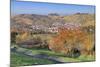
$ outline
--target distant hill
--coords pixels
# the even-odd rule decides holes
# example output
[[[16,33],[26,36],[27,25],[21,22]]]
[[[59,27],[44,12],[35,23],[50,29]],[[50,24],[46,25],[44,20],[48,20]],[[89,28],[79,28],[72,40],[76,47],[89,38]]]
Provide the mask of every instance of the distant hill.
[[[61,16],[57,14],[42,15],[30,14],[23,14],[12,16],[11,17],[11,30],[14,29],[21,29],[22,30],[27,29],[27,30],[31,28],[33,24],[34,25],[41,25],[46,26],[44,27],[50,26],[54,23],[78,23],[83,25],[81,26],[87,26],[91,25],[94,26],[95,24],[95,15],[93,14],[82,13],[78,13],[76,14],[64,16]]]
[[[95,17],[94,14],[86,14],[88,13],[84,14],[86,13],[80,13],[82,14],[77,13],[77,14],[66,16],[65,16],[62,18],[66,21],[64,22],[70,22],[68,23],[72,22],[75,23],[79,23],[83,25],[83,26],[87,24],[92,25],[94,25],[95,21]]]

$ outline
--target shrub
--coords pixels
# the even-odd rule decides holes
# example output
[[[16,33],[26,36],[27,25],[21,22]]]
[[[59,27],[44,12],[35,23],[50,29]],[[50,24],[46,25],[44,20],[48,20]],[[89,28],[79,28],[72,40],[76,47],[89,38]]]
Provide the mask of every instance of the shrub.
[[[16,43],[16,35],[18,35],[18,33],[16,32],[11,32],[11,43]]]
[[[30,33],[26,32],[23,32],[19,33],[16,37],[16,43],[19,43],[23,41],[27,40],[31,38]]]

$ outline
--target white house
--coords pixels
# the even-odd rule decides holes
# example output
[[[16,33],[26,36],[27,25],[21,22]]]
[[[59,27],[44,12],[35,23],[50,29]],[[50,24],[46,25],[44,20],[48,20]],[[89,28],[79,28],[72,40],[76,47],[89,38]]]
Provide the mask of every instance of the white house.
[[[57,33],[58,31],[58,27],[57,27],[53,26],[55,27],[51,27],[47,28],[49,29],[49,32],[53,33]]]

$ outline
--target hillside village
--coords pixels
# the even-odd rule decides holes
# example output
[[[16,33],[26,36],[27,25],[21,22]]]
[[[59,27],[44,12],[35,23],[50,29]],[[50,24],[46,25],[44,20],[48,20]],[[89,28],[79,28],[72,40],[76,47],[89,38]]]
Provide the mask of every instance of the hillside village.
[[[33,15],[29,14],[30,15],[26,14],[28,15],[23,14],[15,16],[11,18],[11,31],[14,29],[18,31],[32,31],[30,32],[35,31],[37,31],[35,30],[40,31],[54,33],[58,32],[58,28],[62,27],[74,29],[78,27],[82,27],[85,26],[83,27],[90,25],[94,26],[95,24],[94,18],[93,14],[84,14],[78,13],[76,14],[67,16],[63,16],[55,15],[56,14],[45,16],[41,15],[37,15],[31,14]]]

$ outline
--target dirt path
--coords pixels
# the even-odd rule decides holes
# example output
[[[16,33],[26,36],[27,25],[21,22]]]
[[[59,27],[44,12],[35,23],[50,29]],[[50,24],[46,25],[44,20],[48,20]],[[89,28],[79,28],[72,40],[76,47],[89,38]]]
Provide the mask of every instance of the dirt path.
[[[42,59],[46,59],[55,63],[55,64],[60,63],[66,63],[60,60],[62,59],[59,59],[59,57],[49,56],[45,54],[34,54],[36,55],[32,54],[33,53],[29,50],[28,52],[30,53],[25,52],[21,52],[17,50],[19,49],[16,50],[18,51],[12,49],[12,50],[10,51],[15,52],[19,54],[24,55],[30,57]]]

